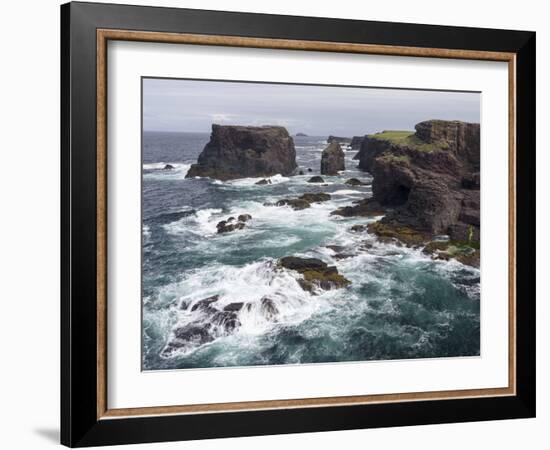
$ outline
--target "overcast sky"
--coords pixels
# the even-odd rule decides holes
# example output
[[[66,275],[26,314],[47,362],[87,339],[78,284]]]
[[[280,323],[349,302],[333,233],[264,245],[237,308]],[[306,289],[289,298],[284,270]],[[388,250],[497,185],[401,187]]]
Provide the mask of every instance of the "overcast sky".
[[[317,136],[336,135],[346,136],[361,135],[389,129],[413,130],[416,123],[431,119],[459,120],[473,122],[480,122],[480,94],[475,93],[339,87],[185,80],[157,79],[145,78],[143,82],[143,128],[147,131],[209,132],[213,123],[231,125],[283,125],[292,134],[299,132]]]

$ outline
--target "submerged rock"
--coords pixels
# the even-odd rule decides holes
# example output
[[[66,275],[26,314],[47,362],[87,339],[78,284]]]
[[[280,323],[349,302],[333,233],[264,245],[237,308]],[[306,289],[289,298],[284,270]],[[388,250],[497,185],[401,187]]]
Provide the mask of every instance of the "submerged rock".
[[[198,176],[226,180],[249,177],[268,177],[276,174],[291,175],[296,168],[296,153],[293,141],[285,127],[275,126],[252,127],[248,126],[225,126],[213,124],[210,140],[199,156],[197,163],[192,165],[185,178]]]
[[[335,289],[345,287],[352,283],[340,274],[335,266],[329,266],[321,260],[314,258],[304,258],[289,256],[279,259],[279,266],[289,270],[293,270],[301,274],[304,277],[298,281],[300,285],[305,291],[313,292],[318,288],[325,290]]]
[[[226,311],[235,312],[239,311],[243,308],[244,304],[243,302],[233,302],[235,303],[231,303],[225,306],[223,310]]]
[[[314,176],[307,180],[308,183],[324,183],[324,179],[320,176]]]
[[[367,225],[361,224],[358,224],[354,225],[349,229],[353,232],[363,232],[367,230]]]
[[[367,185],[367,183],[365,183],[356,178],[350,178],[344,183],[347,185],[354,186],[358,186]]]
[[[191,307],[191,311],[195,311],[197,310],[204,311],[208,311],[211,309],[211,305],[219,300],[219,295],[215,295],[198,301]]]
[[[430,239],[430,235],[418,231],[412,228],[394,224],[387,224],[380,221],[367,225],[368,231],[378,236],[379,240],[387,242],[396,241],[409,246],[420,246],[428,240]]]
[[[295,210],[302,210],[310,207],[310,203],[307,201],[302,199],[296,198],[294,199],[282,199],[276,202],[275,205],[278,206],[289,206],[293,208]]]
[[[245,227],[245,223],[236,221],[228,221],[224,220],[219,222],[216,226],[217,230],[217,233],[220,234],[242,229]]]
[[[323,202],[331,199],[331,195],[324,193],[306,193],[297,198],[286,199],[282,199],[276,202],[274,206],[290,206],[296,210],[300,210],[305,209],[310,207],[311,203]],[[270,206],[269,204],[265,204],[263,205]]]
[[[438,259],[447,260],[453,258],[466,265],[478,268],[480,267],[480,250],[477,242],[457,241],[449,240],[451,241],[433,241],[428,243],[423,249],[423,253],[431,255],[433,259]]]
[[[339,171],[345,170],[345,157],[343,152],[340,146],[337,142],[332,142],[323,150],[321,158],[321,175],[337,175]]]
[[[310,168],[307,169],[308,172],[312,172],[312,169]]]
[[[329,214],[336,215],[344,217],[371,217],[383,215],[385,214],[385,209],[376,201],[372,199],[366,199],[358,201],[354,206],[345,206],[337,209]]]
[[[173,170],[174,168],[174,166],[170,164],[166,164],[163,169],[164,170]]]
[[[323,202],[328,201],[331,199],[331,195],[326,193],[305,193],[298,198],[306,201],[310,203]]]
[[[267,297],[263,297],[261,300],[261,310],[263,314],[266,319],[272,321],[276,321],[277,316],[279,315],[279,311],[273,300]]]
[[[210,331],[211,326],[208,324],[187,324],[187,325],[177,328],[173,331],[172,336],[165,348],[162,350],[161,355],[165,357],[170,357],[175,351],[188,352],[199,346],[212,342],[215,338],[213,334]]]
[[[269,179],[262,179],[255,183],[257,185],[265,185],[272,184],[272,181]]]
[[[304,174],[303,170],[300,170],[298,174],[299,175],[304,175]]]
[[[242,214],[238,216],[238,219],[235,219],[235,217],[230,217],[226,220],[220,221],[216,226],[218,234],[230,232],[242,229],[246,226],[245,223],[253,218],[250,214]]]

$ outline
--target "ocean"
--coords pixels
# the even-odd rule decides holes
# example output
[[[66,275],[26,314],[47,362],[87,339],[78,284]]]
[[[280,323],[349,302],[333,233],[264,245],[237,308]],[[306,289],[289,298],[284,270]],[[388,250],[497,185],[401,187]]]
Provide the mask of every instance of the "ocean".
[[[476,356],[480,354],[480,270],[453,261],[434,261],[420,250],[381,242],[367,232],[352,232],[351,225],[371,223],[379,218],[346,218],[329,215],[333,210],[372,195],[370,174],[357,169],[356,151],[346,150],[346,170],[337,176],[323,176],[326,186],[306,182],[311,176],[319,175],[321,153],[326,144],[326,136],[294,137],[298,165],[305,175],[271,177],[272,184],[256,185],[257,179],[248,178],[224,182],[202,178],[185,179],[185,175],[209,140],[209,133],[181,133],[143,132],[142,226],[142,370],[154,370],[288,364],[331,363],[357,361]],[[271,298],[278,311],[277,320],[267,320],[256,307],[241,310],[237,315],[241,325],[234,332],[178,352],[166,353],[166,346],[175,330],[196,320],[197,312],[187,306],[217,294],[221,305],[239,302],[258,306],[263,297]],[[291,255],[318,258],[336,267],[352,283],[347,287],[313,295],[299,287],[295,274],[275,267],[278,258]],[[311,204],[311,208],[295,211],[289,207],[264,206],[283,198],[295,197],[308,192],[324,192],[331,195],[331,201]],[[216,223],[238,214],[250,214],[252,218],[244,229],[217,235]],[[360,186],[344,185],[349,178],[357,178],[367,184]],[[328,246],[337,245],[346,257],[341,260]],[[174,170],[163,170],[166,164],[172,165]]]

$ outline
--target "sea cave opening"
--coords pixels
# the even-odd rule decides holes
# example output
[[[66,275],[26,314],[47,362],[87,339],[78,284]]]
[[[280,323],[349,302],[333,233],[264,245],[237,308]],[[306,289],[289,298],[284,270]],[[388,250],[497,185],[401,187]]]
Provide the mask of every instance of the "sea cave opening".
[[[402,185],[396,185],[392,191],[388,203],[392,206],[399,206],[405,204],[408,200],[410,192],[410,188]]]

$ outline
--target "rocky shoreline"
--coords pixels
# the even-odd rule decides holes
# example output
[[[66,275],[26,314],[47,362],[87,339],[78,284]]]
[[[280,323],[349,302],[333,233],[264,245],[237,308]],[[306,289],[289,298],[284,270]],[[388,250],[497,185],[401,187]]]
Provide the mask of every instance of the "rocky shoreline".
[[[345,170],[344,153],[340,144],[349,144],[360,149],[354,159],[359,160],[358,167],[372,176],[372,196],[333,211],[331,215],[345,217],[383,217],[364,228],[384,242],[391,240],[407,246],[422,247],[435,259],[454,259],[479,268],[480,212],[480,124],[455,121],[431,120],[416,124],[415,132],[388,130],[374,134],[349,138],[329,136],[328,145],[322,152],[320,174],[331,176]],[[210,140],[199,157],[197,163],[192,165],[186,177],[208,177],[224,180],[249,177],[263,178],[255,184],[271,184],[269,177],[278,174],[289,176],[305,173],[298,170],[293,140],[285,128],[277,126],[250,127],[242,126],[222,126],[213,124]],[[276,202],[273,206],[288,206],[296,210],[307,209],[312,203],[330,200],[330,194],[312,193],[295,198],[285,198]],[[218,230],[222,233],[243,229],[246,222],[238,220],[220,222]],[[307,180],[311,183],[326,183],[322,176],[314,176]],[[360,180],[351,179],[345,182],[352,187],[365,184]]]
[[[360,177],[339,181],[344,188],[368,186],[372,176],[372,193],[330,212],[329,216],[349,227],[348,218],[365,218],[364,223],[354,223],[348,230],[359,237],[354,248],[336,242],[324,246],[334,253],[332,266],[319,258],[304,257],[291,254],[269,262],[269,271],[292,274],[297,289],[314,296],[330,290],[348,288],[352,282],[339,272],[338,266],[358,253],[374,251],[373,242],[390,243],[419,249],[434,260],[455,260],[468,266],[480,267],[480,193],[479,124],[452,121],[430,120],[416,125],[414,132],[388,130],[362,137],[342,138],[331,136],[322,154],[318,174],[300,182],[311,183],[311,189],[300,195],[281,197],[262,205],[275,208],[287,207],[300,212],[333,199],[331,194],[319,191],[334,176],[345,170],[345,154],[341,147],[342,142],[360,148],[355,158],[369,183]],[[210,140],[185,178],[206,177],[224,181],[245,178],[259,178],[252,182],[264,190],[273,183],[271,177],[278,174],[289,177],[304,175],[297,165],[294,142],[285,128],[272,126],[254,127],[213,125]],[[173,330],[161,355],[168,358],[175,353],[190,352],[195,348],[236,332],[241,326],[242,315],[252,311],[268,322],[277,322],[281,314],[275,297],[264,296],[259,301],[249,302],[240,299],[227,304],[216,294],[178,307],[189,315],[188,323]],[[256,223],[252,214],[240,213],[218,222],[216,228],[217,234],[230,236]]]

